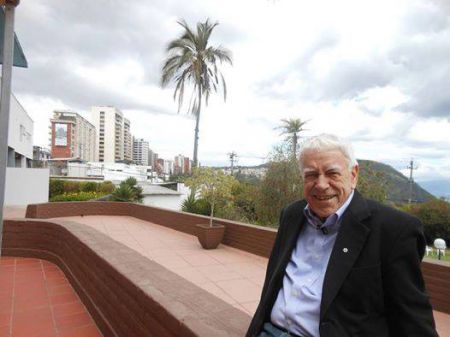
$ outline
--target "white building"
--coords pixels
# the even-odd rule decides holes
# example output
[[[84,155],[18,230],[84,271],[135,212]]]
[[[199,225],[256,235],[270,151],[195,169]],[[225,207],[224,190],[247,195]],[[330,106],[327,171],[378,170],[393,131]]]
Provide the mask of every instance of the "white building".
[[[95,161],[96,141],[96,131],[94,125],[77,113],[72,111],[61,111],[55,110],[51,122],[51,136],[50,140],[51,152],[53,158],[62,158],[66,159],[71,158],[75,158],[84,161]]]
[[[49,178],[49,169],[34,169],[30,168],[33,157],[33,130],[34,122],[12,93],[10,103],[10,110],[8,130],[8,143],[7,164],[5,182],[5,195],[4,206],[21,206],[33,203],[40,203],[48,201]]]
[[[151,166],[140,166],[123,163],[92,162],[86,163],[68,162],[67,167],[67,177],[86,178],[98,178],[108,181],[123,181],[130,177],[134,178],[140,182],[146,182],[152,180]]]
[[[31,167],[31,164],[33,156],[33,127],[34,123],[33,121],[12,93],[10,103],[10,108],[8,140],[8,152],[7,167]]]
[[[92,121],[97,131],[97,152],[96,161],[108,163],[112,163],[125,160],[132,161],[132,151],[130,127],[130,122],[123,117],[123,113],[117,108],[110,106],[95,106],[91,108]]]
[[[133,138],[133,162],[138,165],[145,165],[145,166],[149,165],[148,158],[149,160],[149,142],[141,138],[137,139],[138,138]]]

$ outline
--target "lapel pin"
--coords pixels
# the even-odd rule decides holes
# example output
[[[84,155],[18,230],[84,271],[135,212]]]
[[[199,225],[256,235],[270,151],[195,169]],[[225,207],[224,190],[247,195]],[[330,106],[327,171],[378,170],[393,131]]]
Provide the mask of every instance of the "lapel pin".
[[[343,252],[346,253],[348,253],[349,249],[348,251],[348,248],[343,248]]]

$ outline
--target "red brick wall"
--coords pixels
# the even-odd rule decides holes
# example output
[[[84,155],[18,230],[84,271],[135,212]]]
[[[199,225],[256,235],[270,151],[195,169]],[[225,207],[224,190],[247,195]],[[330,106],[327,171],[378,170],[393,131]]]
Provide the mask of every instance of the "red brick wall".
[[[87,226],[71,222],[34,220],[5,220],[2,254],[12,256],[35,257],[48,260],[56,264],[61,268],[88,309],[104,336],[155,337],[195,337],[221,337],[243,337],[250,322],[250,316],[145,257],[101,233]]]

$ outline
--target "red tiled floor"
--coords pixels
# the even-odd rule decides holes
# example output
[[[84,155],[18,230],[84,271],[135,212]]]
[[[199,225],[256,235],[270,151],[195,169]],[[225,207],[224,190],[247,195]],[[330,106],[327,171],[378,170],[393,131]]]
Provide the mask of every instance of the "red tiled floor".
[[[60,269],[55,265],[43,260],[26,258],[0,257],[0,337],[98,337],[102,336],[91,317]]]

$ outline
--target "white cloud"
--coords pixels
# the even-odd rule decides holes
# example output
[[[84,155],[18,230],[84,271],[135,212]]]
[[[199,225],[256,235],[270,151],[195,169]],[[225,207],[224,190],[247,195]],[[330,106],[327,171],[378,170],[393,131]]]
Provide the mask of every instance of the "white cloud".
[[[19,99],[35,121],[35,143],[47,146],[49,118],[54,109],[65,108],[87,113],[91,105],[108,104],[118,106],[131,121],[131,129],[136,136],[148,139],[153,149],[168,158],[181,153],[192,157],[194,118],[177,113],[178,108],[172,97],[173,87],[163,89],[158,85],[167,43],[179,35],[182,29],[175,22],[183,17],[191,24],[209,18],[220,23],[210,39],[213,45],[222,44],[233,52],[234,65],[223,67],[229,90],[226,104],[218,94],[201,113],[199,160],[206,164],[224,164],[228,162],[227,153],[233,151],[241,155],[240,164],[258,164],[282,138],[276,128],[282,118],[300,118],[308,121],[303,137],[325,132],[335,133],[353,140],[358,157],[395,163],[406,162],[413,156],[421,165],[416,174],[425,178],[447,169],[450,161],[449,118],[450,58],[450,7],[438,1],[419,0],[409,1],[338,1],[256,0],[242,1],[234,0],[152,1],[137,0],[126,4],[115,1],[52,2],[37,0],[21,3],[17,10],[16,30],[30,65],[30,69],[14,71],[13,87]]]

